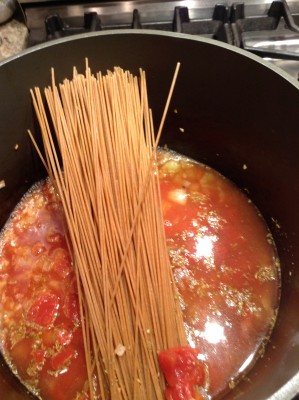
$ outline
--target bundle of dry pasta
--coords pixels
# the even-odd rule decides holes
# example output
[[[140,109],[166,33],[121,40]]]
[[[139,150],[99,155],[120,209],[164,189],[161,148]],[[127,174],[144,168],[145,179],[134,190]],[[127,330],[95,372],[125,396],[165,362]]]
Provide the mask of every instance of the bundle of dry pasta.
[[[157,167],[155,161],[157,144],[154,138],[152,118],[148,104],[145,74],[142,70],[139,78],[119,68],[103,76],[100,72],[94,77],[87,64],[85,76],[74,71],[73,79],[65,81],[57,87],[53,78],[52,86],[44,90],[51,117],[51,124],[48,120],[41,94],[38,88],[32,91],[33,102],[41,128],[46,157],[45,164],[61,199],[66,217],[70,246],[77,277],[91,398],[111,399],[164,399],[164,382],[159,370],[157,352],[170,347],[186,344],[184,325],[172,277],[166,244],[160,199]],[[53,124],[55,135],[50,132]]]

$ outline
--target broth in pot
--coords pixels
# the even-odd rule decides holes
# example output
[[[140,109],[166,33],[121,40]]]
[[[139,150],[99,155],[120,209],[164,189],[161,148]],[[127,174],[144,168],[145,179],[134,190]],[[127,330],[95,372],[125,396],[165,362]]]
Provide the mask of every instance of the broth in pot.
[[[199,359],[205,367],[206,375],[205,383],[201,393],[212,398],[234,386],[263,351],[275,321],[279,298],[280,277],[279,262],[271,234],[257,209],[247,197],[228,180],[211,168],[171,151],[160,150],[158,158],[161,196],[167,244],[175,281],[178,290],[189,345],[199,350]],[[88,398],[86,368],[75,277],[65,237],[63,208],[56,196],[51,181],[47,180],[33,187],[15,210],[2,233],[0,251],[1,281],[0,293],[1,305],[1,349],[9,365],[23,383],[34,393],[46,400],[68,400]]]

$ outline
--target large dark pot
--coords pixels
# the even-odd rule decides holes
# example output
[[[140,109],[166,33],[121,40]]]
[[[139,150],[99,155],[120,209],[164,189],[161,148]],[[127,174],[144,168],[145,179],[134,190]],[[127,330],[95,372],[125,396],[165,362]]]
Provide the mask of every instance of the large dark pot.
[[[35,48],[0,64],[0,180],[5,179],[6,187],[0,190],[0,226],[4,224],[11,211],[29,186],[43,175],[44,171],[26,134],[27,128],[37,131],[28,89],[36,85],[44,87],[50,80],[50,67],[55,67],[57,80],[72,75],[72,65],[84,69],[84,58],[88,57],[93,70],[103,70],[119,65],[136,73],[140,66],[147,71],[150,100],[157,122],[160,118],[176,62],[180,61],[182,65],[162,139],[169,147],[214,167],[246,191],[261,211],[272,231],[277,245],[282,267],[282,289],[281,304],[277,323],[265,354],[250,372],[247,379],[240,383],[226,398],[243,400],[290,399],[296,394],[299,386],[299,211],[299,85],[280,71],[264,63],[256,57],[231,47],[207,40],[154,32],[131,32],[123,31],[85,35],[55,42]],[[0,398],[4,400],[19,399],[28,399],[28,395],[2,362],[0,373]],[[249,167],[245,170],[241,167],[245,164]],[[179,128],[184,128],[183,134]]]

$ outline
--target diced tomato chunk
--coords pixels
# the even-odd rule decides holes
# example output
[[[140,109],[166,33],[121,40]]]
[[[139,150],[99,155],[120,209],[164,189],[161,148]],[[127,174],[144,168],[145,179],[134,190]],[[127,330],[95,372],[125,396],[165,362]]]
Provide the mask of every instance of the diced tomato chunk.
[[[51,365],[54,370],[58,370],[62,368],[67,366],[73,358],[76,358],[77,354],[77,353],[75,349],[71,347],[68,347],[64,349],[59,353],[51,359]]]
[[[159,353],[159,363],[167,382],[166,397],[167,400],[189,400],[200,399],[202,398],[196,389],[196,387],[202,387],[205,382],[205,368],[203,363],[198,358],[200,351],[196,349],[186,346],[182,346],[166,350]]]
[[[27,321],[34,323],[43,327],[50,327],[53,323],[57,315],[57,311],[59,307],[59,298],[54,294],[50,293],[46,293],[40,295],[33,303],[29,309],[27,317]]]
[[[46,355],[46,351],[41,349],[34,351],[32,355],[33,355],[34,361],[38,364],[42,364],[44,360]]]

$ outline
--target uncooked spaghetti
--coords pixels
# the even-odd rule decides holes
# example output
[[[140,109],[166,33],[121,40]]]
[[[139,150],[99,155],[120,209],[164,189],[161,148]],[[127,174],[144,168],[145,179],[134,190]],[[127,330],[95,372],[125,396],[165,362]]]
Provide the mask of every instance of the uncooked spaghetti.
[[[44,163],[62,202],[66,216],[69,245],[77,277],[90,393],[90,398],[113,399],[163,399],[165,386],[159,367],[157,355],[160,350],[187,344],[182,315],[173,278],[166,245],[160,198],[156,158],[157,143],[161,133],[162,123],[155,140],[151,111],[148,104],[145,73],[141,70],[139,78],[120,68],[93,76],[87,64],[84,76],[74,70],[73,78],[57,86],[52,73],[52,86],[45,89],[45,96],[50,115],[49,120],[40,90],[36,88],[31,92],[35,109],[41,129],[45,153]]]

